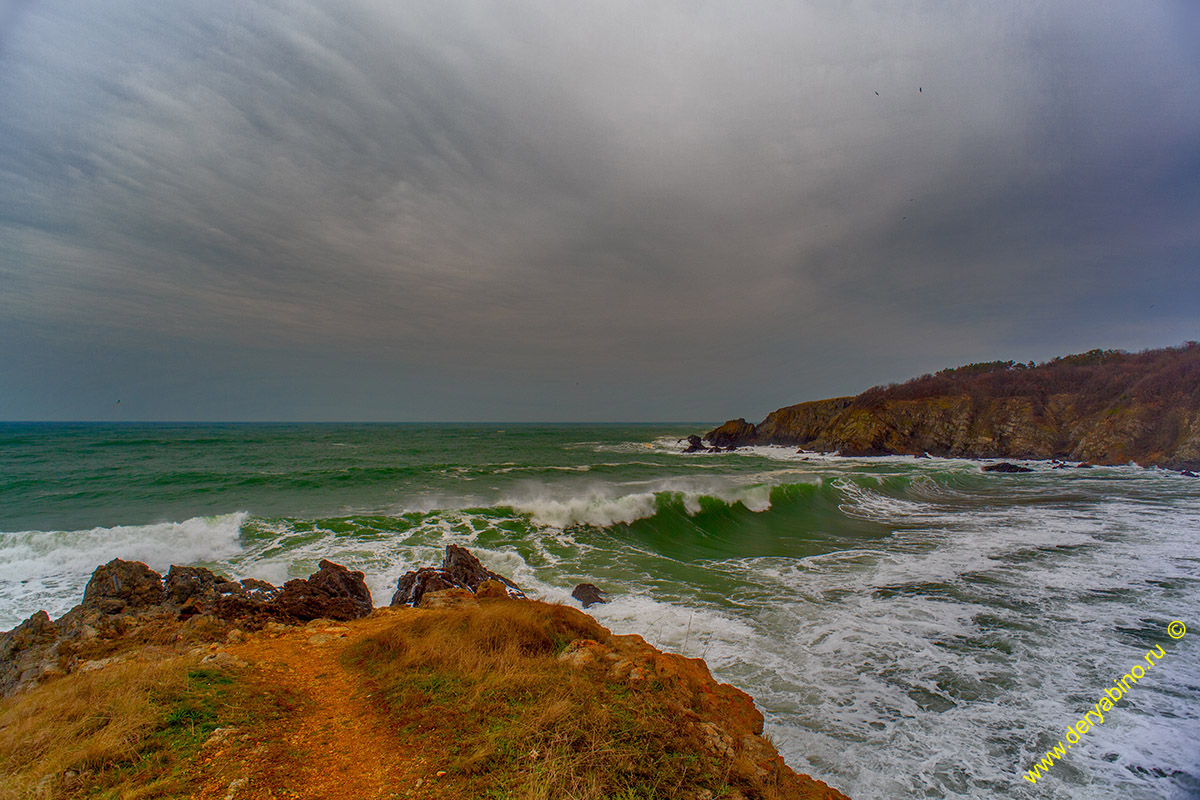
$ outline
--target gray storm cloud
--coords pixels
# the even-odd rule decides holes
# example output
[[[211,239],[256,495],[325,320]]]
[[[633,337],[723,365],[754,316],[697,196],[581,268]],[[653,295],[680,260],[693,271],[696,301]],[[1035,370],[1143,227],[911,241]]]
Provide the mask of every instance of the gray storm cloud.
[[[758,413],[790,401],[846,392],[952,363],[996,357],[1041,357],[1092,346],[1147,347],[1196,338],[1200,83],[1195,12],[1169,3],[1128,7],[1065,2],[935,7],[909,3],[689,4],[177,2],[14,4],[0,21],[0,328],[14,345],[0,363],[12,391],[0,415],[37,417],[49,396],[54,413],[86,417],[94,412],[61,396],[104,386],[104,376],[80,377],[76,365],[103,353],[111,374],[144,388],[147,416],[269,417],[281,394],[312,394],[283,413],[324,417],[437,417],[451,396],[456,416],[491,418],[715,417]],[[310,387],[323,375],[371,387],[357,399]],[[205,405],[204,396],[224,381],[238,400]],[[578,379],[604,392],[573,393]],[[381,403],[403,389],[410,403]],[[169,398],[196,397],[184,410]]]

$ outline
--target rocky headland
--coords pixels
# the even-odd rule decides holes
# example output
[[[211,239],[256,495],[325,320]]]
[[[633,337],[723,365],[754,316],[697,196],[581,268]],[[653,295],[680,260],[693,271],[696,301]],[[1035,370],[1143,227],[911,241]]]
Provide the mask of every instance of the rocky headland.
[[[421,798],[450,796],[565,797],[796,798],[846,800],[845,794],[789,768],[763,733],[763,717],[747,694],[715,680],[702,660],[661,652],[636,635],[615,635],[579,609],[529,600],[512,581],[487,569],[467,550],[449,545],[443,563],[402,576],[389,608],[374,608],[363,574],[324,560],[315,574],[280,587],[254,580],[233,581],[202,568],[173,566],[164,577],[140,563],[116,559],[95,570],[79,605],[55,621],[41,611],[0,637],[0,798],[108,796],[242,799],[293,797]],[[582,603],[604,602],[602,590],[585,583],[576,592]]]
[[[731,420],[703,435],[702,442],[689,442],[689,451],[767,444],[793,446],[812,451],[857,456],[900,454],[974,458],[1059,459],[1096,464],[1137,464],[1183,470],[1200,470],[1200,344],[1192,342],[1179,347],[1133,353],[1097,350],[1040,363],[992,362],[948,369],[900,384],[874,388],[858,395],[802,403],[778,409],[756,425],[741,419]]]

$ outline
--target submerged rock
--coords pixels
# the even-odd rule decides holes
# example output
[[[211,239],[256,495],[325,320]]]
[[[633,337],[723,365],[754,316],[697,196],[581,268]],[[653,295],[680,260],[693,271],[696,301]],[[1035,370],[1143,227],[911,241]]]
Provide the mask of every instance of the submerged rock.
[[[576,586],[572,592],[572,597],[580,601],[584,608],[588,608],[593,605],[607,602],[604,596],[607,593],[590,583],[583,583]]]
[[[1000,462],[1002,463],[985,465],[982,469],[985,472],[1008,473],[1025,473],[1032,472],[1032,469],[1007,462]]]

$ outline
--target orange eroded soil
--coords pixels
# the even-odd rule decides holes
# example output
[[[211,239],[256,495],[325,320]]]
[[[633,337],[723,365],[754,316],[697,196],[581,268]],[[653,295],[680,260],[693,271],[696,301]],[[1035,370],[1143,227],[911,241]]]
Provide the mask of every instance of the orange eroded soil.
[[[396,612],[377,612],[372,617],[349,624],[325,623],[301,627],[274,635],[262,632],[244,643],[223,647],[226,652],[249,663],[245,679],[255,691],[274,698],[275,705],[285,711],[282,719],[249,731],[232,731],[226,736],[220,733],[203,749],[199,764],[203,776],[201,787],[194,797],[206,800],[283,800],[287,798],[386,800],[427,797],[436,782],[437,755],[416,737],[402,737],[381,704],[371,697],[369,684],[341,664],[339,657],[352,642],[387,627]]]

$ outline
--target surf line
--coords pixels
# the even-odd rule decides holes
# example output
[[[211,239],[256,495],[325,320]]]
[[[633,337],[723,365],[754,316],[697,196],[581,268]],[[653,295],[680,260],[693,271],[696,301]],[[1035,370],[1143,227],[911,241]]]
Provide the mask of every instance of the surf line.
[[[1079,742],[1084,734],[1105,721],[1104,714],[1112,709],[1114,704],[1131,691],[1131,684],[1135,684],[1146,675],[1146,671],[1167,655],[1160,644],[1154,649],[1146,652],[1144,659],[1147,665],[1143,667],[1140,661],[1134,665],[1119,678],[1113,680],[1113,687],[1104,689],[1104,695],[1073,725],[1068,726],[1066,734],[1066,746],[1061,739],[1024,775],[1024,779],[1034,784],[1046,774],[1057,760],[1062,760],[1073,744]],[[1172,621],[1168,627],[1168,635],[1179,640],[1187,631],[1182,622]]]

